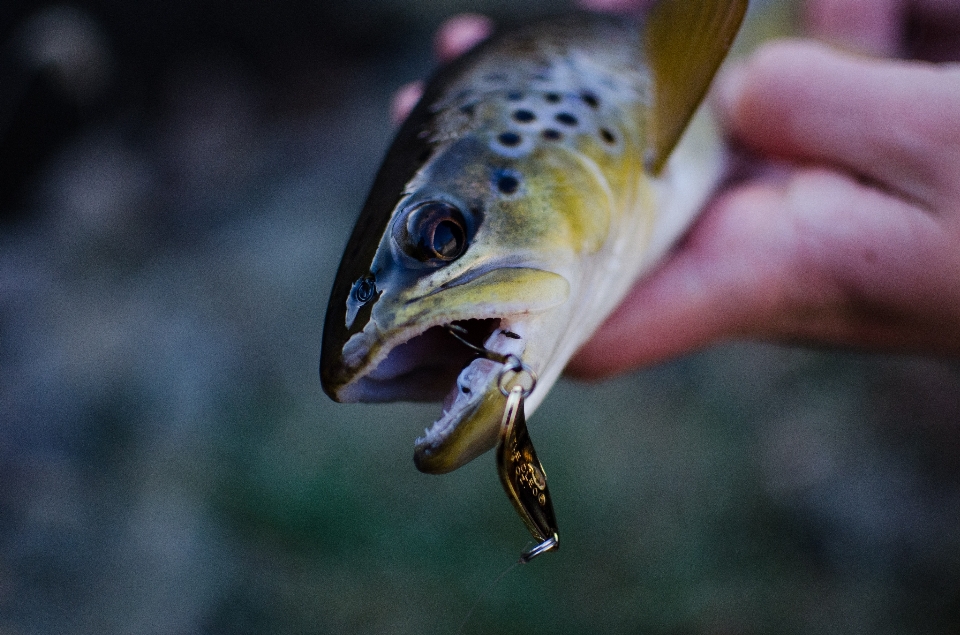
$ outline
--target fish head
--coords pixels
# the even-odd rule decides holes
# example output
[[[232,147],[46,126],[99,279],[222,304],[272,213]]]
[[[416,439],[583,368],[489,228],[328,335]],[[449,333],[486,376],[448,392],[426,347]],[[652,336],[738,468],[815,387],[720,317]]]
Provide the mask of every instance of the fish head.
[[[400,188],[399,200],[389,209],[375,248],[362,268],[352,267],[345,256],[328,310],[321,367],[324,388],[336,401],[365,402],[405,400],[443,401],[443,414],[416,444],[415,462],[422,471],[439,473],[453,470],[495,445],[505,401],[497,382],[504,365],[481,357],[447,332],[446,325],[465,327],[470,341],[503,355],[517,355],[538,374],[547,365],[561,333],[556,327],[573,308],[570,299],[577,284],[577,264],[584,251],[597,250],[607,234],[610,210],[591,202],[608,200],[601,185],[558,140],[535,129],[520,129],[507,123],[516,109],[506,92],[478,100],[465,109],[455,104],[436,113],[423,148],[431,155]],[[461,116],[468,110],[470,121],[460,123],[454,136],[443,119],[451,110]],[[347,254],[363,252],[348,247]]]

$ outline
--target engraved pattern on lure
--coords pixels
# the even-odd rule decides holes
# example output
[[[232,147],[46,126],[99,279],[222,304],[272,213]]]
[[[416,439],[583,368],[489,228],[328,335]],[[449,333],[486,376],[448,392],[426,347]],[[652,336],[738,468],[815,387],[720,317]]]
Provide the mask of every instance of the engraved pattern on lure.
[[[526,426],[523,404],[524,399],[522,386],[517,385],[512,388],[508,397],[500,432],[500,441],[496,452],[499,478],[508,496],[530,532],[539,543],[520,555],[520,562],[525,563],[545,552],[559,549],[559,539],[557,525],[544,471],[535,451]]]
[[[558,529],[547,485],[546,475],[535,451],[527,429],[524,411],[524,399],[532,393],[536,385],[536,374],[515,355],[505,355],[465,340],[466,329],[458,325],[452,324],[445,327],[455,338],[482,357],[505,365],[498,376],[498,385],[502,394],[507,397],[496,454],[498,474],[505,491],[530,533],[539,543],[520,555],[520,562],[525,563],[542,554],[559,548]]]

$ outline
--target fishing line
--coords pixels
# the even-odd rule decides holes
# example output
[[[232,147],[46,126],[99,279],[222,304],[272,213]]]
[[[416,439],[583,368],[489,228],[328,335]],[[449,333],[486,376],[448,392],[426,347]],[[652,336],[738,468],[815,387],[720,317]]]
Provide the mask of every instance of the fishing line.
[[[457,631],[455,635],[462,635],[465,628],[471,616],[482,601],[488,597],[491,593],[502,581],[508,574],[520,565],[522,561],[518,560],[505,569],[488,587],[487,589],[482,592],[468,612]]]

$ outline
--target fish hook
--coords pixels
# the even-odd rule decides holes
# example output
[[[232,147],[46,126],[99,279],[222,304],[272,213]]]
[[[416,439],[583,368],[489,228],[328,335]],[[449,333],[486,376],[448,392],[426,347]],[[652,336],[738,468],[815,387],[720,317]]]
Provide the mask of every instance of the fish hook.
[[[450,324],[445,327],[450,334],[481,357],[503,365],[497,380],[499,390],[507,399],[500,429],[500,436],[496,454],[498,473],[505,492],[531,534],[538,540],[538,544],[521,554],[519,561],[522,565],[542,554],[559,548],[558,530],[543,468],[537,456],[527,430],[524,409],[524,401],[536,388],[537,374],[515,354],[502,354],[465,340],[466,329],[460,325]]]
[[[444,326],[451,335],[481,357],[503,365],[504,367],[498,376],[498,386],[501,393],[507,398],[510,394],[513,385],[520,385],[523,389],[522,398],[529,397],[536,386],[537,376],[534,370],[522,361],[520,357],[514,354],[504,354],[488,349],[481,345],[474,344],[466,339],[467,330],[462,326],[455,324],[449,324]],[[519,381],[511,385],[510,379],[520,379],[526,376],[526,381]]]

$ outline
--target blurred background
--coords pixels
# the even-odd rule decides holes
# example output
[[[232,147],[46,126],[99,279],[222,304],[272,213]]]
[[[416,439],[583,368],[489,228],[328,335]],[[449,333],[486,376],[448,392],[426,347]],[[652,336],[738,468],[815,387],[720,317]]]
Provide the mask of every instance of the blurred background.
[[[748,344],[730,345],[594,386],[561,381],[529,424],[554,493],[563,548],[493,582],[530,540],[500,488],[490,454],[445,477],[421,475],[412,464],[412,441],[438,414],[437,405],[336,405],[321,393],[317,370],[323,313],[339,256],[392,132],[387,108],[394,89],[430,71],[432,32],[447,15],[471,9],[516,22],[566,5],[546,0],[396,0],[240,3],[217,0],[92,0],[70,4],[9,0],[0,6],[0,635],[47,633],[232,634],[285,633],[454,633],[480,597],[464,633],[651,633],[655,634],[960,633],[960,365],[930,359],[873,356]]]

